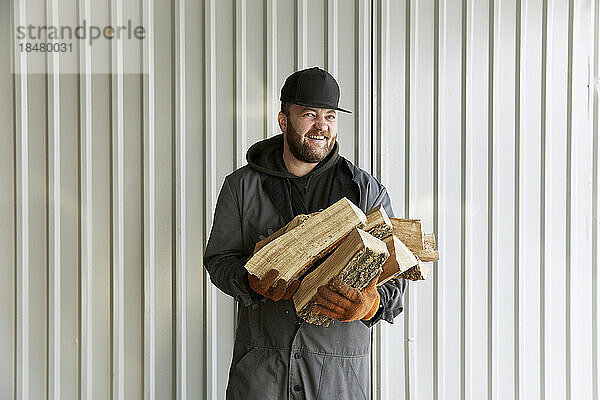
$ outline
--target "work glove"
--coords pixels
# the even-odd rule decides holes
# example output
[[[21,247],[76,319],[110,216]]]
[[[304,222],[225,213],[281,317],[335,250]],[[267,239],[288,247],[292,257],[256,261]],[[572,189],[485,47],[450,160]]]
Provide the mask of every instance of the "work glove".
[[[380,301],[380,297],[376,286],[380,273],[361,291],[356,289],[345,283],[337,277],[331,280],[329,284],[319,287],[312,310],[315,313],[337,319],[343,322],[361,320],[367,320],[372,318],[378,310]]]
[[[295,280],[290,283],[290,285],[287,285],[285,280],[280,279],[275,282],[279,274],[278,270],[270,269],[261,281],[257,276],[249,274],[248,279],[251,288],[257,293],[277,302],[282,299],[289,299],[295,294],[300,284],[299,280]]]

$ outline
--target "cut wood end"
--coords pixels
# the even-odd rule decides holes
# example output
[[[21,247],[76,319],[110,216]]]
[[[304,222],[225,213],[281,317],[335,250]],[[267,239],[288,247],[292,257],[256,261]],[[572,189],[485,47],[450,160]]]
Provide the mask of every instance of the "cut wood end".
[[[386,244],[383,240],[377,238],[368,232],[358,228],[355,228],[354,232],[357,232],[360,237],[361,241],[364,248],[369,248],[378,253],[384,254],[389,257],[390,253]]]
[[[384,208],[380,205],[370,210],[366,215],[367,219],[365,223],[363,224],[362,229],[368,232],[379,239],[383,239],[388,236],[392,234],[393,227],[392,223]]]
[[[400,278],[413,281],[424,280],[426,279],[430,271],[430,267],[423,264],[419,264],[415,266],[404,272],[398,276]]]
[[[294,303],[298,311],[302,309],[316,294],[318,287],[328,283],[333,277],[338,276],[345,277],[347,273],[355,273],[352,271],[361,271],[369,269],[375,258],[379,259],[383,259],[382,264],[389,256],[389,252],[384,242],[361,230],[355,227],[346,237],[333,253],[326,258],[324,262],[306,276],[294,296]],[[350,277],[342,279],[354,288],[355,281],[361,281],[357,278],[355,279]],[[344,272],[346,270],[351,272]]]
[[[377,253],[368,248],[366,250],[358,253],[352,259],[340,272],[337,277],[344,282],[359,291],[364,289],[382,270],[381,266],[385,263],[387,256],[382,253]],[[312,312],[312,307],[315,303],[314,296],[304,305],[300,304],[296,305],[297,310],[300,309],[297,313],[299,317],[312,324],[324,326],[328,326],[333,319],[329,317],[323,316]]]
[[[436,240],[435,239],[435,234],[433,233],[426,233],[428,234],[424,234],[424,249],[433,250],[435,249]]]

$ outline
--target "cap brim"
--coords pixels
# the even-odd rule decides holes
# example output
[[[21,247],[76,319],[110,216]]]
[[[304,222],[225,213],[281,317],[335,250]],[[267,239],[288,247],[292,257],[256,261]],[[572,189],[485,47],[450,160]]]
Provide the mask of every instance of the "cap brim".
[[[352,111],[341,108],[337,107],[339,108],[336,108],[334,109],[345,113],[352,113]]]
[[[321,105],[304,103],[293,101],[285,100],[281,99],[281,101],[302,106],[309,107],[324,109],[332,109],[346,113],[352,113],[352,111],[348,110],[338,107],[332,107],[328,105]]]

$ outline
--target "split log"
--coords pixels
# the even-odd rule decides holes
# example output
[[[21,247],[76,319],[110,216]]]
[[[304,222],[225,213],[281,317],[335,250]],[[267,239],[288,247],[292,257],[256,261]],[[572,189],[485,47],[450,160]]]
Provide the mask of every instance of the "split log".
[[[385,243],[359,228],[353,230],[332,254],[318,267],[303,279],[299,288],[293,298],[298,316],[310,323],[324,326],[328,326],[332,320],[330,317],[314,314],[311,310],[318,287],[329,283],[331,279],[337,276],[344,282],[358,290],[363,290],[374,277],[379,273],[389,254]]]
[[[245,265],[248,272],[262,279],[270,269],[276,269],[279,273],[279,278],[289,282],[298,278],[312,265],[326,255],[342,242],[345,237],[356,227],[366,222],[366,215],[345,197],[334,204],[299,224],[294,228],[271,241],[253,255]]]
[[[391,221],[389,217],[383,207],[380,205],[366,213],[367,220],[362,228],[361,228],[377,238],[382,240],[392,234],[393,228]]]
[[[401,240],[415,255],[424,249],[424,241],[421,220],[417,219],[412,219],[390,218],[393,225],[393,234]]]
[[[393,232],[413,253],[416,256],[423,262],[439,261],[439,253],[434,249],[435,243],[435,238],[433,233],[431,233],[424,235],[422,230],[421,221],[418,219],[409,219],[391,218],[393,226]]]
[[[378,286],[406,271],[413,267],[418,265],[418,260],[405,244],[396,237],[390,234],[384,241],[390,254],[390,255],[382,267],[383,271],[378,280]]]

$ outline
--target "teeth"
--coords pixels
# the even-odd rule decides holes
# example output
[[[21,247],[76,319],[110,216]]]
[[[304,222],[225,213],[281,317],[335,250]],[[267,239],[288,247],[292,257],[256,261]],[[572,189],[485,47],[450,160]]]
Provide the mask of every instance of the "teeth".
[[[314,139],[321,140],[325,138],[324,136],[314,136],[310,135],[312,136],[308,136],[309,138]]]

